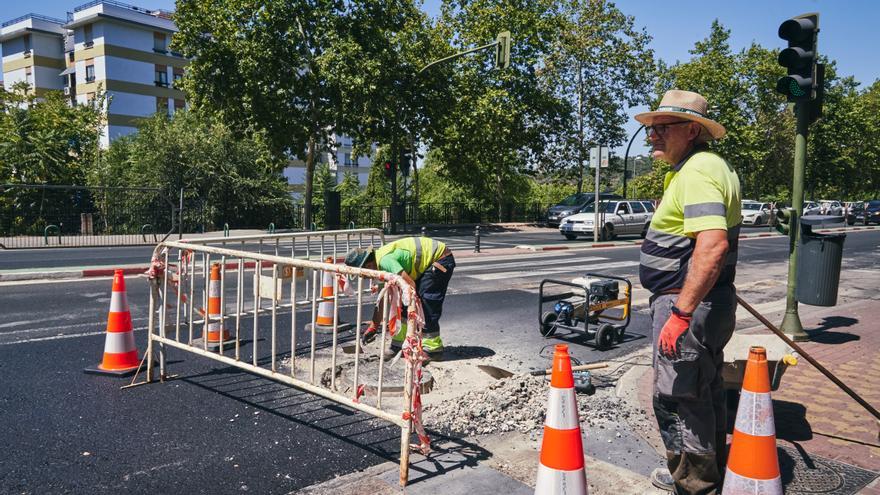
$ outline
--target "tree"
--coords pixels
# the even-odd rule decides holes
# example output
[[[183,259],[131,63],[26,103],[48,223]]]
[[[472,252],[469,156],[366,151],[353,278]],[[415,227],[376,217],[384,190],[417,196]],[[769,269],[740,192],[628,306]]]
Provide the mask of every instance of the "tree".
[[[444,163],[438,170],[443,177],[461,185],[473,200],[495,205],[500,215],[503,204],[524,184],[522,174],[541,165],[552,139],[567,127],[570,105],[555,96],[551,90],[541,84],[536,74],[559,35],[559,28],[563,23],[558,2],[547,0],[522,3],[514,7],[489,0],[464,1],[448,0],[443,3],[440,24],[449,27],[449,43],[459,52],[493,41],[499,32],[509,30],[513,35],[510,68],[502,70],[495,69],[490,53],[479,52],[454,63],[455,71],[448,84],[455,97],[439,108],[427,137],[429,142]]]
[[[551,88],[558,97],[568,102],[572,112],[569,119],[577,124],[577,134],[567,133],[559,136],[558,157],[553,166],[575,171],[577,178],[577,192],[581,192],[584,175],[585,150],[592,145],[604,145],[615,148],[623,144],[626,138],[623,126],[629,118],[625,110],[629,107],[648,103],[649,91],[654,80],[654,66],[653,51],[647,46],[651,39],[644,29],[636,29],[633,16],[626,16],[611,3],[593,0],[561,0],[563,28],[538,75],[544,84]]]
[[[288,155],[306,156],[304,220],[310,221],[316,156],[327,143],[330,131],[352,132],[366,147],[398,129],[392,123],[398,113],[381,106],[399,101],[402,74],[411,73],[411,67],[403,65],[402,51],[413,49],[412,41],[421,39],[408,31],[424,25],[425,17],[410,0],[354,0],[347,2],[328,0],[267,0],[259,2],[244,2],[235,0],[195,0],[179,4],[176,18],[179,30],[173,44],[192,59],[184,84],[194,106],[214,111],[236,130],[252,128],[264,129],[274,151]]]
[[[240,137],[219,119],[194,111],[176,112],[173,118],[158,114],[140,124],[137,133],[114,141],[98,166],[90,173],[90,186],[138,186],[163,188],[167,197],[176,198],[180,189],[184,187],[188,199],[197,199],[202,202],[208,227],[218,228],[227,223],[233,227],[263,227],[272,221],[279,227],[293,224],[292,202],[286,183],[280,172],[281,162],[273,152],[265,131],[255,131]]]
[[[70,106],[61,92],[48,92],[39,99],[30,90],[27,84],[22,82],[15,85],[9,91],[0,89],[0,183],[43,184],[82,184],[86,172],[98,155],[104,94],[99,95],[94,104]]]

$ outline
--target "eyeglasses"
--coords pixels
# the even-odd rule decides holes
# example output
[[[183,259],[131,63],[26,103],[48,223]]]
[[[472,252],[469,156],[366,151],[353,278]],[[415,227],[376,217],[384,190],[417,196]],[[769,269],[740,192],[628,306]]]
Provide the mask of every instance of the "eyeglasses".
[[[676,126],[684,124],[688,124],[692,122],[688,120],[684,121],[676,122],[664,124],[659,124],[650,126],[646,126],[646,132],[649,137],[656,133],[661,137],[666,136],[669,130],[672,126]]]

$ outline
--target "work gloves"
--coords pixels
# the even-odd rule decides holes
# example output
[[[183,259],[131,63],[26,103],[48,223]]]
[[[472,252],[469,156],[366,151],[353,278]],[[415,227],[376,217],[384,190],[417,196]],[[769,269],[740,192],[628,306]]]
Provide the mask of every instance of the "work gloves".
[[[691,317],[681,316],[673,312],[669,317],[662,329],[659,337],[658,346],[659,353],[671,359],[678,358],[681,342],[690,325]]]

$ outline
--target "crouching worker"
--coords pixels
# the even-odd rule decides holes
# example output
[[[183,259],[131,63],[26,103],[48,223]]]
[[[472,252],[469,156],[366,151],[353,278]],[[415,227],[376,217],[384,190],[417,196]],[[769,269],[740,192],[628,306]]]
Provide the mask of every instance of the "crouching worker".
[[[440,335],[439,321],[447,288],[455,266],[455,261],[451,251],[442,242],[426,237],[406,237],[376,248],[357,248],[346,254],[345,262],[348,266],[379,270],[400,275],[407,283],[415,289],[422,303],[425,321],[422,344],[425,351],[433,358],[439,358],[443,350],[443,345]],[[364,333],[364,341],[369,342],[376,338],[381,321],[381,312],[378,305],[373,312],[372,321]],[[406,333],[405,326],[393,336],[391,344],[391,353],[397,353],[402,347]]]

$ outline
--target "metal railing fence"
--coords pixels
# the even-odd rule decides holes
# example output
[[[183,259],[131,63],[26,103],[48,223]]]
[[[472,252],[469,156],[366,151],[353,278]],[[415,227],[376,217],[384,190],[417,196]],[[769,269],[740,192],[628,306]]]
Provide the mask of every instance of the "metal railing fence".
[[[410,438],[414,426],[420,434],[420,447],[424,453],[431,447],[419,424],[420,406],[418,380],[420,373],[420,323],[411,313],[406,329],[409,349],[414,353],[403,358],[402,401],[396,402],[387,397],[386,376],[397,360],[387,362],[383,351],[394,311],[399,311],[401,302],[419,308],[416,294],[399,275],[330,263],[290,257],[278,235],[225,238],[226,244],[237,245],[238,249],[205,245],[213,240],[161,242],[154,251],[153,266],[158,268],[150,279],[152,288],[149,307],[146,381],[154,382],[154,354],[158,354],[159,380],[169,379],[167,353],[171,349],[206,358],[287,385],[391,423],[401,428],[400,483],[405,486],[408,476]],[[372,307],[372,297],[364,298],[378,289],[378,284],[384,284],[378,295],[378,307],[384,310],[378,356],[369,356],[361,343],[361,325],[365,304]],[[212,283],[208,274],[215,265],[219,271],[219,314],[193,311],[196,304],[208,309]],[[317,314],[324,310],[320,304],[333,304],[331,332],[319,335]],[[278,255],[248,251],[242,248],[252,243],[274,246],[278,240]],[[353,343],[354,351],[350,358],[337,352],[345,333]],[[222,337],[214,348],[209,348],[207,336],[218,328],[221,335],[229,332],[228,342]],[[355,319],[354,332],[341,332],[342,312]],[[348,381],[336,373],[345,365],[351,372]],[[332,289],[326,288],[326,274],[332,275]],[[340,286],[343,281],[355,290],[348,292]],[[371,392],[365,392],[368,381],[376,385]],[[301,234],[299,240],[309,243],[308,234]],[[319,379],[318,366],[327,367]],[[381,241],[381,232],[374,232],[376,241]],[[363,371],[370,371],[369,377],[364,379]],[[327,234],[311,234],[313,238]]]
[[[162,189],[133,187],[99,187],[48,185],[5,184],[0,186],[0,247],[9,249],[45,247],[155,244],[172,230],[175,205]]]

